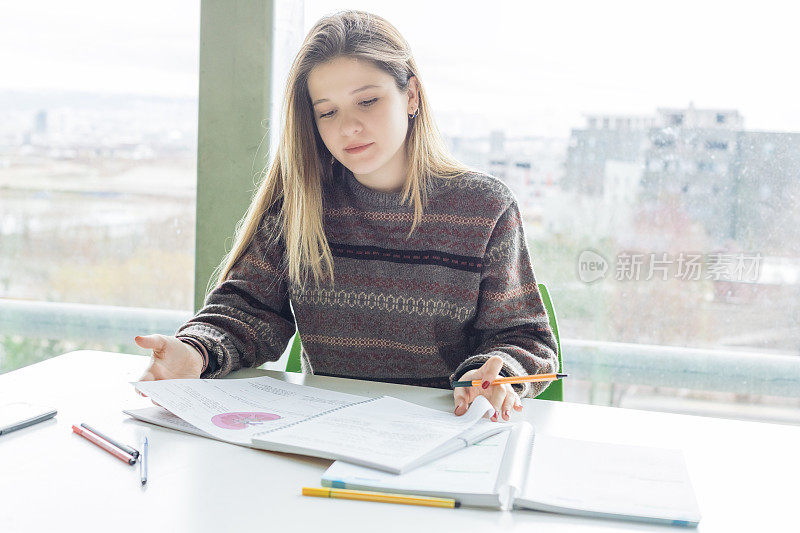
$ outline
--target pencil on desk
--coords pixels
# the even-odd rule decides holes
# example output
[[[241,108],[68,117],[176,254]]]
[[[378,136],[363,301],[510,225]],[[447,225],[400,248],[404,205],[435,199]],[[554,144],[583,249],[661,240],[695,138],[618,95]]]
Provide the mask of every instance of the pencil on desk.
[[[569,374],[559,373],[552,373],[550,374],[539,374],[524,376],[517,376],[501,377],[496,379],[491,382],[491,385],[508,384],[514,384],[528,382],[548,381],[565,378]],[[467,381],[457,381],[453,383],[453,387],[471,387],[469,386],[481,387],[482,383],[482,380],[469,380]]]
[[[87,424],[83,423],[82,422],[81,426],[86,429],[113,445],[132,456],[132,457],[137,458],[139,454],[138,451],[128,446],[118,442],[112,439],[106,435],[98,431]]]
[[[123,461],[131,465],[135,464],[136,459],[130,455],[112,445],[99,437],[87,429],[81,428],[77,426],[73,425],[72,430],[87,440]]]
[[[143,439],[142,447],[143,449],[141,454],[140,463],[140,479],[141,485],[145,485],[147,483],[149,446],[149,441],[146,435]]]
[[[423,496],[408,495],[346,489],[327,488],[321,487],[302,487],[302,495],[333,498],[381,502],[452,508],[456,508],[460,507],[460,503],[454,499]]]

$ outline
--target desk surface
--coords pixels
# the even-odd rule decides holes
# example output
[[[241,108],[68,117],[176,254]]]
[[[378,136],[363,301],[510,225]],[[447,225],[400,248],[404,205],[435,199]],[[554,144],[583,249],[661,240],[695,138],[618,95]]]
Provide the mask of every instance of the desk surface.
[[[82,524],[111,531],[191,531],[376,531],[407,531],[411,527],[442,531],[467,530],[560,532],[601,531],[682,531],[671,527],[525,511],[505,512],[472,508],[448,509],[302,497],[301,486],[317,486],[329,460],[255,450],[157,427],[131,419],[120,410],[152,406],[151,400],[137,396],[129,382],[137,380],[149,363],[149,358],[136,355],[79,350],[0,376],[0,404],[23,399],[53,405],[59,410],[56,418],[0,437],[0,529],[4,532],[61,530]],[[800,522],[795,512],[800,474],[800,427],[729,420],[537,400],[524,400],[524,409],[512,419],[529,419],[539,431],[558,436],[683,449],[703,517],[698,531],[798,531]],[[452,394],[446,390],[249,369],[229,377],[269,375],[283,380],[367,396],[389,395],[448,411],[452,409]],[[83,422],[135,446],[140,436],[147,435],[151,443],[148,484],[140,486],[137,466],[129,466],[71,433],[71,425]]]

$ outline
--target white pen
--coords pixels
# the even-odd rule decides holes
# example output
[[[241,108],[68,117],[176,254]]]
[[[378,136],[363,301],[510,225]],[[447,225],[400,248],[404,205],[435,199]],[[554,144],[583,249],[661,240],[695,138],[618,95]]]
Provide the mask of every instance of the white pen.
[[[143,440],[143,444],[142,446],[143,450],[140,458],[140,477],[142,485],[146,484],[147,480],[147,467],[149,447],[148,438],[145,436]]]

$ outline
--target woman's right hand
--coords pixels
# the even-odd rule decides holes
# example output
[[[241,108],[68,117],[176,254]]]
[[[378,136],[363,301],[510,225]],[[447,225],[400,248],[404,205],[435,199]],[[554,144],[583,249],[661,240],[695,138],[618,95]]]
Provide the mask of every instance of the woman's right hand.
[[[168,336],[157,334],[143,336],[138,336],[134,339],[137,345],[144,348],[153,350],[153,357],[151,365],[140,378],[139,381],[170,379],[196,379],[200,377],[203,365],[203,357],[197,350],[173,336]]]

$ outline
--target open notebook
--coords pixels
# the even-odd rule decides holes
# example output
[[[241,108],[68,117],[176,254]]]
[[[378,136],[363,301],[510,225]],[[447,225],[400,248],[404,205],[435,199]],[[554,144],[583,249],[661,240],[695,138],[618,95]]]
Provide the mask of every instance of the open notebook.
[[[540,510],[561,513],[693,526],[698,524],[700,515],[682,452],[677,450],[615,444],[560,438],[535,433],[529,422],[519,422],[509,431],[504,431],[408,473],[396,475],[337,461],[322,476],[322,485],[330,487],[414,494],[453,498],[463,505]]]
[[[352,463],[399,474],[454,452],[508,428],[508,423],[492,422],[483,416],[495,411],[487,399],[480,396],[462,417],[388,396],[370,398],[294,384],[265,376],[245,379],[183,379],[133,382],[134,387],[163,407],[125,410],[126,414],[143,421],[248,447],[348,461]]]

